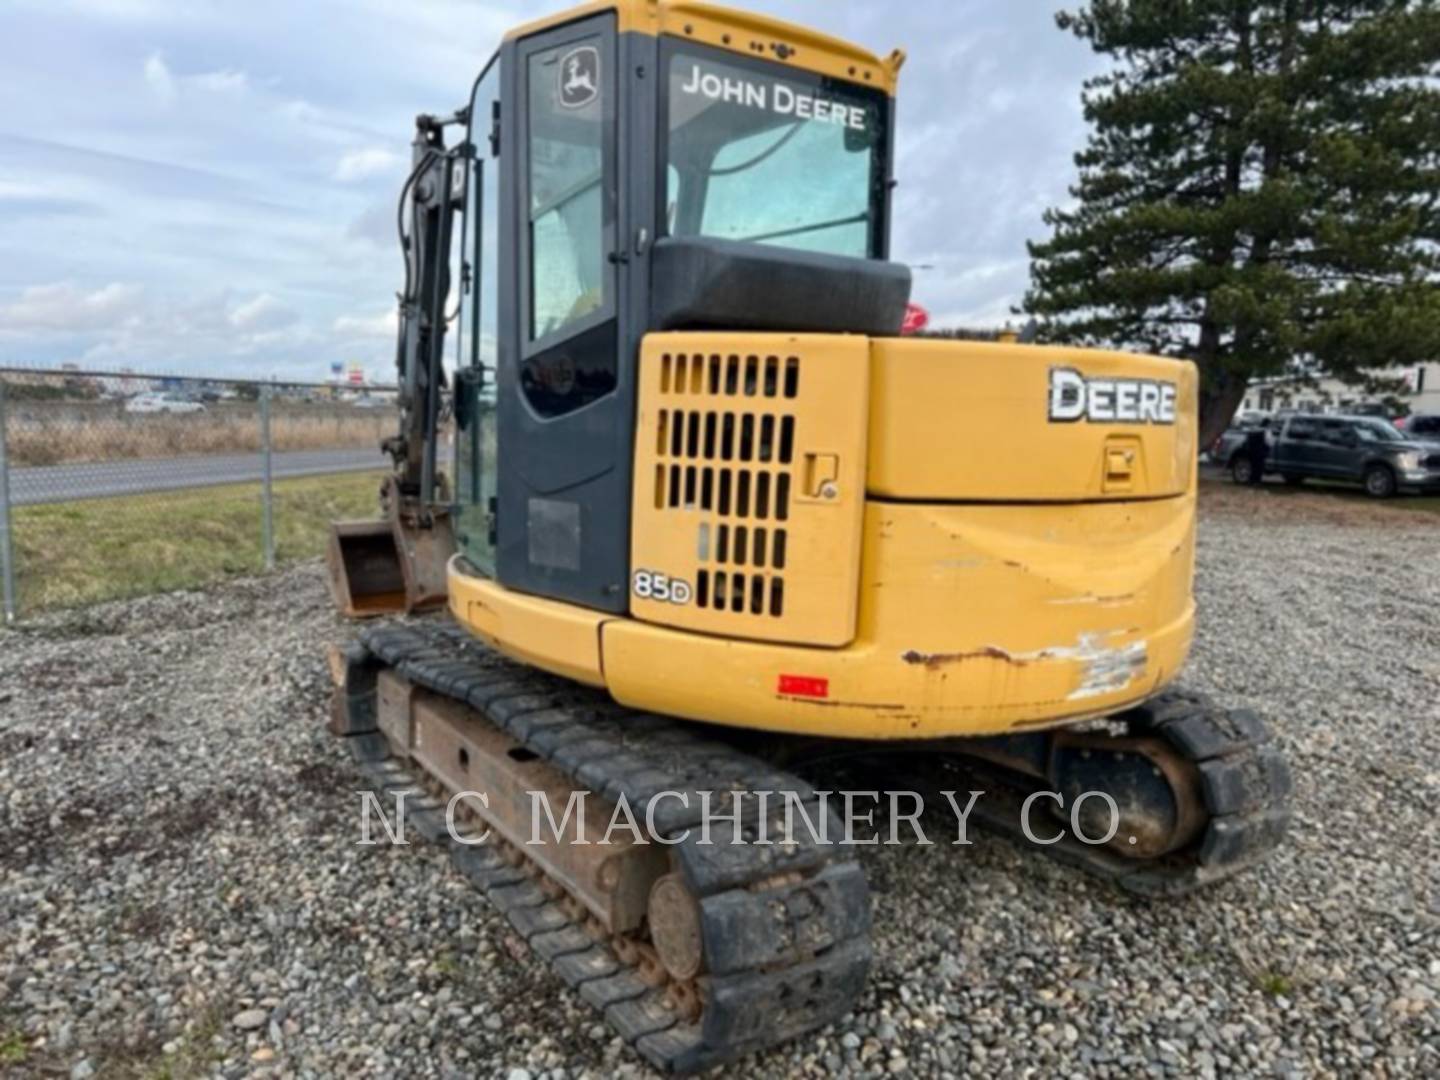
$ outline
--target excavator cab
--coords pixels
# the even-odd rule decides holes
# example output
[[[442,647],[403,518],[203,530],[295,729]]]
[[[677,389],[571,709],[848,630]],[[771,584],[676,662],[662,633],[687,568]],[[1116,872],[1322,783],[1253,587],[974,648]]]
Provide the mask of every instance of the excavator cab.
[[[402,487],[418,497],[416,506],[387,484],[385,521],[336,527],[330,561],[337,599],[352,615],[424,607],[444,598],[434,585],[451,527],[466,564],[520,591],[619,614],[628,608],[633,457],[640,343],[648,332],[701,329],[895,334],[908,301],[909,271],[888,261],[894,89],[902,55],[882,61],[836,40],[757,20],[741,25],[694,5],[633,2],[512,32],[476,81],[471,101],[452,121],[464,134],[444,146],[445,122],[422,116],[415,146],[415,173],[405,190],[407,277],[401,308],[402,438],[394,441]],[[444,378],[425,363],[447,329],[439,316],[452,267],[458,267],[459,317],[453,324],[455,446],[453,500],[442,506],[422,448],[438,441],[426,394]],[[444,535],[429,544],[417,506],[426,505]]]
[[[467,271],[458,328],[456,539],[466,565],[517,592],[617,614],[629,611],[632,567],[631,528],[642,342],[647,334],[680,330],[896,333],[908,299],[909,271],[887,262],[893,89],[899,58],[884,64],[826,42],[777,40],[774,34],[679,11],[684,5],[630,4],[513,34],[480,76],[468,109],[469,184],[463,242]]]

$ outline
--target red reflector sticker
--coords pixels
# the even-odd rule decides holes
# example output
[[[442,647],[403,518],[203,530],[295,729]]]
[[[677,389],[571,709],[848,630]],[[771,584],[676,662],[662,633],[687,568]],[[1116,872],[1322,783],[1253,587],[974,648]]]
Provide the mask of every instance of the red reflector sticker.
[[[828,686],[828,679],[794,675],[780,674],[778,684],[778,694],[785,695],[818,698],[827,698],[829,693]]]

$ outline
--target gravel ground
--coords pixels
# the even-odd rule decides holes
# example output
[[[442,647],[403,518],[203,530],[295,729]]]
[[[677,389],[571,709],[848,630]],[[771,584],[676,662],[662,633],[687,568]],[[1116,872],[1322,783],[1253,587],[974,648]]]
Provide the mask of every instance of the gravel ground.
[[[345,633],[330,611],[318,566],[272,577],[42,619],[0,640],[0,1074],[84,1077],[422,1075],[601,1077],[647,1074],[579,999],[562,986],[432,848],[356,847],[355,780],[340,749],[321,732],[329,692],[323,645]],[[859,1011],[840,1026],[741,1065],[745,1075],[1132,1075],[1437,1076],[1440,1065],[1440,518],[1322,494],[1207,487],[1199,559],[1200,633],[1186,681],[1267,714],[1292,758],[1297,784],[1293,839],[1267,866],[1195,898],[1155,904],[1135,900],[984,834],[973,845],[864,849],[877,910],[877,965]]]

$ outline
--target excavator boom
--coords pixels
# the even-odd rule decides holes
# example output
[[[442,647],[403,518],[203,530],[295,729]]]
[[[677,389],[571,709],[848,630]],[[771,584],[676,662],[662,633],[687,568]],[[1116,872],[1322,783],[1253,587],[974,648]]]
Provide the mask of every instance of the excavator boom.
[[[454,551],[449,485],[439,463],[446,378],[443,360],[456,218],[465,206],[467,144],[445,146],[444,128],[468,121],[464,111],[444,121],[425,114],[417,117],[411,171],[400,196],[398,227],[404,262],[404,286],[399,295],[397,349],[399,432],[381,444],[395,466],[380,490],[381,520],[335,522],[326,552],[332,593],[341,611],[349,617],[367,617],[403,611],[409,613],[444,605],[446,597],[445,567]]]

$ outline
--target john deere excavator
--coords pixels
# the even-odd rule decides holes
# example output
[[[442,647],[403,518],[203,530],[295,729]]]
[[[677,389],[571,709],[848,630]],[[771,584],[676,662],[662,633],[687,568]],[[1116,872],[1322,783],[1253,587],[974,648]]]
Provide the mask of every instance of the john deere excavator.
[[[439,840],[539,955],[652,1064],[678,1072],[708,1067],[842,1018],[859,996],[871,959],[869,894],[853,848],[784,822],[782,807],[843,834],[830,799],[809,780],[842,759],[851,776],[910,775],[916,784],[983,790],[974,816],[1014,832],[1027,805],[1070,809],[1089,791],[1083,814],[1053,818],[1038,849],[1146,896],[1181,894],[1257,862],[1283,837],[1290,772],[1259,718],[1171,687],[1192,641],[1197,441],[1195,368],[1184,362],[1115,352],[899,337],[910,288],[909,270],[888,260],[898,51],[885,58],[808,29],[688,0],[602,0],[510,32],[456,115],[420,118],[400,211],[407,270],[400,311],[401,423],[381,523],[338,525],[330,558],[339,603],[357,616],[448,604],[448,617],[373,621],[339,657],[333,722],[378,791],[408,796],[406,823]],[[602,836],[623,804],[664,843]],[[536,845],[533,791],[559,812],[590,796]],[[706,813],[731,816],[738,833],[721,843],[698,829]],[[453,419],[453,468],[441,435]]]

